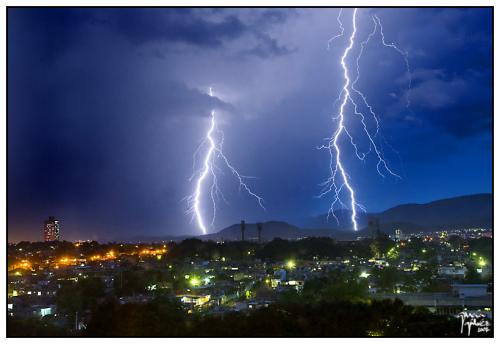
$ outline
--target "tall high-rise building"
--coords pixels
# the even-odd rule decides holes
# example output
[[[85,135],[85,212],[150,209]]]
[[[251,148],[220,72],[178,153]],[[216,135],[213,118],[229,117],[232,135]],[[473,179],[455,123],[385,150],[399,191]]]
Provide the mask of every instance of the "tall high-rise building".
[[[395,232],[395,240],[398,241],[402,240],[403,238],[403,231],[402,233],[401,229],[396,229]]]
[[[44,241],[53,241],[60,240],[60,230],[59,221],[54,218],[56,217],[50,216],[44,223]]]

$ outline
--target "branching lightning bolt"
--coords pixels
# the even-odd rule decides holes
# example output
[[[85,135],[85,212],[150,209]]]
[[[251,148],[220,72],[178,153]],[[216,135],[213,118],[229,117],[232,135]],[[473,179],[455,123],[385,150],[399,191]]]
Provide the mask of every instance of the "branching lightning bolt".
[[[357,27],[356,22],[358,9],[354,8],[352,15],[352,32],[349,38],[349,44],[345,49],[340,60],[343,71],[344,83],[336,102],[340,102],[339,112],[333,119],[337,126],[332,136],[327,139],[328,143],[317,148],[329,150],[330,158],[330,174],[327,180],[321,184],[323,188],[318,197],[322,197],[332,192],[334,196],[328,212],[328,217],[332,216],[338,221],[334,211],[337,204],[344,208],[350,208],[351,214],[351,220],[354,231],[358,231],[357,210],[366,211],[363,206],[356,201],[355,191],[350,182],[350,178],[342,162],[342,152],[339,140],[343,134],[348,138],[358,159],[364,161],[369,152],[374,152],[377,159],[376,169],[379,175],[383,177],[390,175],[396,178],[401,177],[391,170],[375,140],[379,134],[380,126],[379,118],[365,96],[356,86],[359,80],[360,74],[359,62],[368,43],[379,31],[382,45],[393,49],[404,57],[409,80],[406,95],[406,108],[410,107],[409,94],[411,87],[410,69],[407,53],[399,48],[393,43],[387,43],[383,32],[383,28],[380,20],[376,15],[372,16],[374,27],[365,40],[359,44],[359,52],[356,58],[356,71],[355,78],[351,80],[347,59],[356,45]],[[348,104],[352,106],[353,114],[359,118],[363,131],[369,142],[368,152],[360,152],[355,139],[346,125],[346,108]],[[343,36],[345,29],[341,20],[342,8],[337,17],[341,32],[333,37],[328,42],[328,49],[334,40]],[[360,108],[365,107],[375,126],[374,132],[370,132],[367,123],[368,119]],[[349,207],[342,201],[342,194],[345,190],[349,198]],[[363,106],[358,105],[360,100]]]
[[[229,161],[223,152],[224,134],[217,126],[215,110],[212,110],[210,116],[210,125],[205,137],[194,153],[193,158],[193,170],[196,165],[197,157],[203,147],[209,145],[205,155],[202,168],[191,176],[190,181],[197,176],[194,193],[186,198],[189,206],[188,213],[192,213],[200,230],[205,234],[207,233],[207,226],[203,217],[201,199],[203,195],[203,186],[206,180],[211,177],[212,181],[210,188],[210,195],[212,203],[212,212],[213,210],[211,225],[213,225],[216,217],[217,209],[217,200],[220,198],[227,203],[225,198],[219,187],[218,183],[217,172],[223,174],[222,169],[217,165],[217,161],[221,160],[225,166],[239,182],[239,190],[244,190],[247,194],[256,199],[260,207],[265,210],[264,203],[264,199],[252,191],[250,187],[245,183],[245,179],[256,178],[254,177],[241,175]],[[211,87],[208,95],[213,96]]]

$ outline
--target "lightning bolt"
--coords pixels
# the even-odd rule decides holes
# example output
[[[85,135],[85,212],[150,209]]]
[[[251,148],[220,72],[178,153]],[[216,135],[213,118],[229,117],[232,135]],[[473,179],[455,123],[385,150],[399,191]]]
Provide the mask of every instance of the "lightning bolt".
[[[356,193],[350,181],[350,177],[342,162],[342,151],[338,140],[344,135],[348,138],[358,159],[363,161],[373,151],[377,160],[376,169],[378,174],[382,177],[389,175],[396,178],[402,178],[391,170],[375,140],[380,133],[380,121],[373,108],[369,103],[365,94],[356,87],[360,76],[360,70],[359,63],[368,42],[379,32],[383,46],[393,49],[404,57],[409,81],[406,96],[406,108],[410,107],[409,93],[411,86],[411,78],[408,54],[393,43],[387,43],[379,17],[372,15],[373,29],[359,45],[359,52],[356,57],[356,71],[355,76],[352,81],[347,61],[356,45],[357,31],[357,17],[358,9],[354,8],[352,15],[352,31],[349,37],[349,43],[341,56],[340,63],[343,71],[344,83],[335,103],[340,102],[339,112],[333,119],[337,126],[332,136],[326,139],[328,143],[317,148],[328,150],[330,157],[330,162],[329,166],[330,172],[328,179],[319,185],[324,186],[318,198],[333,192],[333,199],[328,211],[327,220],[331,215],[339,223],[334,211],[337,204],[344,208],[349,208],[351,212],[351,220],[354,231],[358,231],[357,214],[358,209],[366,212],[365,208],[356,199]],[[367,152],[361,152],[354,137],[346,126],[346,108],[352,105],[352,115],[359,118],[363,131],[364,136],[368,139],[369,147]],[[331,38],[328,42],[328,50],[333,41],[344,36],[345,29],[341,20],[342,8],[337,17],[337,22],[339,23],[340,33]],[[349,198],[349,207],[342,200],[344,191]],[[368,120],[373,121],[375,129],[372,133],[368,127]],[[361,107],[365,108],[370,117],[366,116]]]
[[[202,163],[203,167],[189,178],[190,181],[196,177],[195,189],[193,194],[187,197],[189,208],[187,212],[193,214],[199,228],[203,234],[207,234],[207,227],[202,214],[202,209],[201,199],[203,195],[203,187],[206,180],[211,177],[212,183],[210,187],[210,196],[212,203],[212,218],[211,225],[213,226],[216,217],[217,209],[217,200],[220,198],[228,203],[218,185],[218,173],[223,173],[222,169],[217,165],[217,161],[222,161],[224,167],[228,169],[237,180],[239,184],[239,190],[243,190],[250,196],[255,198],[260,207],[265,210],[264,203],[264,199],[252,191],[250,187],[245,183],[245,179],[256,178],[254,177],[241,175],[231,163],[223,152],[224,134],[220,129],[218,129],[215,109],[210,112],[210,125],[205,137],[194,153],[193,158],[193,170],[196,165],[197,157],[204,146],[209,145]],[[209,88],[209,95],[213,97],[212,88]]]

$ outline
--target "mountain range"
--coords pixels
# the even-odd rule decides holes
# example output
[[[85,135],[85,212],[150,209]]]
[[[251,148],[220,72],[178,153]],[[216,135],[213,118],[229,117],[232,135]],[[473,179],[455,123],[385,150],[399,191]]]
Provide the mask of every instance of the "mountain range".
[[[362,228],[367,226],[368,218],[372,216],[378,218],[382,229],[387,226],[392,227],[395,225],[407,230],[421,230],[425,231],[446,228],[469,227],[479,226],[484,227],[492,227],[492,218],[493,196],[491,193],[482,193],[439,200],[423,204],[412,203],[395,206],[379,213],[365,213],[359,212],[357,217],[359,226]],[[351,212],[346,210],[339,210],[334,213],[338,219],[338,223],[333,219],[327,220],[327,214],[307,219],[300,224],[304,227],[313,228],[322,228],[347,229],[351,227]]]
[[[299,227],[282,221],[271,221],[263,223],[262,240],[270,240],[277,237],[285,239],[295,239],[309,236],[327,236],[339,239],[353,239],[357,236],[368,234],[367,224],[370,217],[378,218],[381,232],[392,233],[397,227],[405,233],[411,233],[419,231],[433,231],[437,230],[481,227],[482,228],[492,228],[493,216],[493,195],[489,193],[482,193],[439,200],[423,204],[414,203],[399,205],[378,213],[359,213],[357,218],[360,231],[353,232],[350,220],[351,212],[346,210],[339,210],[335,212],[338,222],[331,218],[327,221],[327,214],[302,220]],[[240,223],[225,228],[218,232],[196,237],[204,240],[241,240]],[[164,236],[162,237],[136,237],[130,240],[139,241],[182,240],[191,236]],[[256,240],[258,235],[256,224],[246,223],[245,240]]]

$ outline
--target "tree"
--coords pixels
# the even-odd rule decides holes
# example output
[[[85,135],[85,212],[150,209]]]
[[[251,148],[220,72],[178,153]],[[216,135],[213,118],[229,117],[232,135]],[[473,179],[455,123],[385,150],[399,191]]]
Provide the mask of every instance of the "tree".
[[[367,297],[368,286],[365,279],[359,280],[357,276],[353,273],[345,272],[339,270],[335,270],[326,277],[308,280],[303,289],[302,296],[307,302],[329,302],[341,300],[352,301],[356,301],[365,300]]]
[[[375,278],[377,287],[381,290],[387,292],[394,292],[395,285],[403,280],[403,276],[401,272],[396,268],[391,266],[392,267],[385,267],[381,269],[375,269],[371,272]]]
[[[61,337],[70,335],[65,329],[60,327],[53,324],[48,316],[43,318],[34,318],[20,319],[9,316],[7,318],[7,337]]]
[[[58,291],[56,297],[56,303],[58,312],[66,316],[70,319],[71,323],[75,317],[77,312],[81,314],[86,310],[97,304],[99,300],[105,296],[105,286],[103,282],[100,278],[86,278],[74,283],[72,282],[64,283]]]
[[[134,303],[122,304],[118,303],[116,299],[112,298],[107,299],[94,311],[85,331],[85,335],[102,337],[107,336],[115,337],[120,336],[137,336],[141,337],[160,336],[186,336],[186,315],[178,301],[166,296],[160,296],[147,303]]]
[[[473,284],[482,283],[483,281],[480,274],[477,271],[475,267],[471,264],[470,264],[466,266],[467,271],[464,279],[464,283],[469,284]]]
[[[390,248],[394,246],[394,242],[393,241],[389,239],[387,235],[379,235],[378,237],[371,241],[370,247],[372,254],[375,258],[380,258],[384,256],[388,252]]]
[[[113,283],[114,290],[117,296],[126,296],[143,293],[145,292],[148,283],[146,278],[142,272],[138,270],[134,270],[130,269],[130,270],[121,271],[114,276]]]

